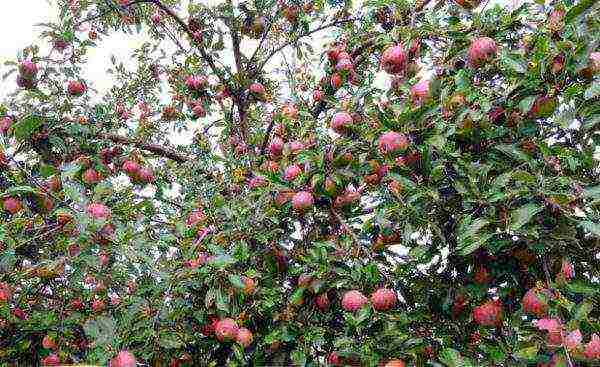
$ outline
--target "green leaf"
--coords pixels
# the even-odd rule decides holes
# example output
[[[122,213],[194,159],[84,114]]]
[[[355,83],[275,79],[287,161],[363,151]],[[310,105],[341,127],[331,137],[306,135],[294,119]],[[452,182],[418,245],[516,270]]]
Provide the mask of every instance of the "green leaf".
[[[108,345],[112,343],[115,338],[115,334],[116,324],[115,320],[111,317],[105,316],[101,316],[87,321],[83,326],[84,331],[87,336],[97,345]]]
[[[160,334],[159,343],[159,345],[167,349],[173,349],[180,348],[182,345],[177,334],[164,332]]]
[[[532,204],[527,204],[511,212],[511,218],[510,222],[509,229],[513,231],[517,231],[518,230],[525,225],[538,213],[542,211],[542,207],[531,203]]]
[[[515,145],[503,144],[499,144],[494,147],[494,148],[504,153],[512,158],[516,160],[525,162],[529,161],[529,157]]]
[[[507,68],[517,73],[521,74],[526,72],[527,70],[527,65],[525,61],[518,58],[518,56],[513,54],[514,55],[510,55],[506,53],[501,56],[501,61],[505,64]]]
[[[485,226],[489,224],[488,220],[484,218],[479,218],[470,223],[467,222],[471,219],[468,216],[460,226],[458,234],[458,251],[464,256],[469,254],[485,244],[493,235],[492,233],[479,233]]]
[[[586,319],[587,319],[589,312],[593,310],[594,307],[592,302],[586,300],[577,305],[574,312],[573,318],[580,321]]]
[[[215,293],[215,304],[218,310],[226,312],[230,311],[229,310],[229,297],[220,289],[218,289]]]
[[[536,357],[538,353],[539,347],[538,345],[534,345],[532,346],[526,347],[519,350],[515,353],[514,354],[515,357],[522,360],[534,360]]]
[[[306,365],[307,359],[305,353],[302,351],[297,349],[293,351],[292,350],[291,357],[294,366],[303,367]]]
[[[446,348],[441,351],[439,355],[440,361],[449,367],[463,367],[470,366],[470,363],[466,362],[458,351],[454,349],[450,348]]]
[[[597,0],[581,0],[580,3],[570,9],[566,14],[564,20],[565,18],[565,23],[570,23],[575,19],[585,12],[585,11],[593,6],[596,1]]]
[[[38,116],[30,115],[19,121],[14,125],[14,134],[17,140],[21,141],[29,138],[35,130],[36,131],[43,123],[42,117]]]
[[[228,277],[229,280],[233,286],[237,288],[242,289],[244,288],[244,283],[243,283],[241,278],[239,275],[229,274]]]
[[[432,145],[439,150],[441,150],[444,146],[446,143],[446,137],[442,135],[435,135],[428,139],[428,143],[431,145]]]
[[[588,231],[593,235],[597,237],[600,237],[600,224],[590,221],[580,221],[579,224],[584,230]]]
[[[600,95],[600,81],[596,80],[594,81],[593,81],[589,88],[584,92],[584,98],[587,100],[591,99],[596,98]]]
[[[581,280],[576,280],[568,283],[566,287],[569,292],[577,293],[580,294],[593,295],[600,292],[600,284],[592,284],[588,282]]]
[[[15,196],[23,194],[34,194],[38,192],[39,191],[34,188],[29,186],[16,186],[8,189],[7,194],[13,196]]]
[[[600,198],[600,185],[596,185],[598,186],[594,186],[588,187],[583,190],[584,196],[591,198]]]
[[[527,97],[526,97],[520,101],[518,106],[520,111],[524,114],[529,112],[536,98],[536,96],[529,96]]]

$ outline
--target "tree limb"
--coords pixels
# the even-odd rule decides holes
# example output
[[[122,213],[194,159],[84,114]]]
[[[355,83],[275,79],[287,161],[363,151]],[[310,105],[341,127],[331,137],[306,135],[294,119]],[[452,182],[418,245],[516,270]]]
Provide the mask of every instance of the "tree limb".
[[[169,148],[156,144],[145,143],[138,141],[122,136],[114,134],[102,133],[97,136],[102,139],[110,140],[116,143],[120,144],[129,145],[133,145],[140,149],[149,151],[157,155],[171,159],[179,163],[184,163],[189,160],[189,156],[179,153]]]

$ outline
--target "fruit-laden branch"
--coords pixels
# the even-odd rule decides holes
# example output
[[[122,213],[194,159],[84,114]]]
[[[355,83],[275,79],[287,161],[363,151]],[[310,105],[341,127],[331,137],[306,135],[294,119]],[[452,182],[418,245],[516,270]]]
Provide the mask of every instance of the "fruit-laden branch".
[[[354,62],[354,67],[358,67],[363,61],[367,59],[366,57],[358,58],[363,52],[371,48],[375,43],[375,39],[369,39],[354,49],[351,54],[352,59],[356,59],[355,64]],[[317,118],[326,107],[328,103],[324,97],[315,107],[311,114],[312,114],[313,118]],[[332,96],[336,91],[331,87],[326,89],[326,96]]]
[[[369,39],[352,51],[351,56],[353,59],[359,56],[366,50],[372,47],[375,43],[374,39]],[[273,128],[275,120],[273,118],[268,126],[261,148],[261,155],[265,155],[266,148]],[[313,118],[317,118],[320,114],[326,107],[327,103],[325,99],[323,99],[316,105],[314,109],[311,113]],[[327,97],[332,95],[336,92],[331,88],[327,88]],[[367,58],[357,59],[354,65],[356,67],[361,63]]]
[[[348,18],[334,21],[323,25],[314,29],[308,31],[297,36],[281,45],[273,50],[269,54],[259,65],[254,71],[253,76],[252,74],[251,79],[255,78],[262,70],[264,67],[273,56],[285,48],[295,43],[302,38],[323,30],[342,24],[360,20],[356,18]]]
[[[99,138],[104,139],[110,140],[118,144],[133,145],[140,149],[149,151],[157,155],[171,159],[179,163],[184,163],[189,160],[189,156],[181,154],[169,148],[156,144],[145,143],[114,134],[103,133],[98,135]]]
[[[164,12],[178,23],[188,35],[192,42],[195,38],[195,35],[184,21],[170,9],[158,0],[147,0],[154,4],[158,7]],[[203,59],[209,66],[212,71],[229,90],[229,85],[228,83],[221,74],[212,57],[208,54],[201,45],[198,49]]]
[[[134,0],[127,4],[127,8],[138,4],[148,3],[153,4],[159,8],[178,23],[188,35],[191,41],[195,40],[195,35],[189,28],[187,24],[177,15],[170,9],[158,0]],[[197,47],[200,53],[202,58],[209,66],[212,71],[225,86],[229,87],[227,82],[220,72],[213,59],[202,47]],[[87,18],[78,23],[79,25],[92,20],[103,17],[112,11],[107,11],[109,12],[100,13]]]

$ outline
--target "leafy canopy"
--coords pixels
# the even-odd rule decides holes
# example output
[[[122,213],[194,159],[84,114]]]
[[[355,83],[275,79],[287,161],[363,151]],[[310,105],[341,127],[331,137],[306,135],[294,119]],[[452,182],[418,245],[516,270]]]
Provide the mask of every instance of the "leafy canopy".
[[[169,0],[58,0],[59,22],[42,24],[43,38],[7,63],[6,87],[12,91],[1,105],[0,136],[0,365],[73,363],[130,366],[133,360],[147,366],[250,365],[473,366],[512,365],[564,366],[591,365],[600,361],[600,183],[599,176],[600,71],[598,2],[565,0],[511,6],[471,0],[439,1],[283,1],[209,2]],[[131,57],[127,65],[113,57],[104,77],[113,83],[109,90],[96,90],[101,81],[83,78],[94,48],[109,47],[111,38],[142,32],[148,40],[136,49],[119,50],[119,58]]]

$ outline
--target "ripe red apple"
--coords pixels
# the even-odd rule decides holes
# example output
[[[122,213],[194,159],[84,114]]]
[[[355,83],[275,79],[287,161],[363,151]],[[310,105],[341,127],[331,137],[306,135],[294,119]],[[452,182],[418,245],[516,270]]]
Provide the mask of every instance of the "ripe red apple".
[[[375,310],[380,311],[386,311],[393,308],[395,306],[397,299],[396,293],[393,290],[385,288],[381,288],[372,293],[371,297],[371,301]]]
[[[352,290],[345,293],[342,300],[342,305],[343,309],[349,312],[354,312],[358,310],[368,303],[367,297],[363,295],[360,291],[356,290]]]
[[[43,366],[59,366],[60,364],[60,359],[56,353],[52,353],[47,356],[48,357],[43,358],[41,362]]]
[[[186,225],[191,227],[205,220],[206,219],[206,215],[204,214],[202,210],[198,209],[196,210],[195,210],[187,217],[186,221]]]
[[[340,72],[348,72],[352,70],[354,66],[352,61],[350,57],[345,52],[341,54],[345,54],[343,58],[339,58],[339,59],[336,65],[336,70]]]
[[[378,146],[380,151],[382,155],[390,154],[406,150],[408,146],[408,139],[404,134],[391,131],[381,135],[378,140]]]
[[[162,20],[162,16],[160,12],[156,11],[151,15],[151,19],[153,23],[157,24],[161,22]]]
[[[7,116],[0,119],[0,134],[7,134],[11,127],[13,123],[13,119],[9,116]]]
[[[261,167],[262,170],[269,173],[273,173],[273,174],[279,171],[279,165],[277,162],[270,160],[269,160],[265,162]]]
[[[82,178],[83,182],[89,185],[95,184],[99,182],[100,182],[101,178],[100,174],[95,170],[93,168],[89,168],[82,174]]]
[[[248,182],[248,186],[252,189],[257,189],[255,188],[263,187],[267,185],[267,182],[263,177],[259,176],[254,176],[250,178]]]
[[[278,137],[274,137],[269,144],[268,147],[269,154],[273,157],[276,157],[281,155],[283,151],[284,145],[284,143],[282,139]]]
[[[468,60],[470,65],[474,67],[480,66],[491,59],[496,56],[498,49],[496,42],[492,39],[488,37],[480,37],[473,40],[469,48],[468,53]]]
[[[228,340],[232,340],[236,338],[239,329],[236,322],[230,318],[220,319],[216,324],[215,329],[215,334],[217,339],[222,342]]]
[[[287,181],[292,181],[298,177],[302,172],[302,170],[300,166],[296,164],[293,164],[286,168],[285,173],[284,171],[283,179]]]
[[[405,367],[405,363],[401,360],[395,359],[387,362],[384,366],[385,367]]]
[[[118,355],[111,360],[110,363],[109,367],[136,367],[137,363],[135,356],[130,352],[125,350],[123,350],[118,353]]]
[[[282,112],[281,112],[283,116],[288,118],[294,120],[298,118],[298,114],[299,112],[297,107],[293,104],[287,104],[282,108]]]
[[[7,303],[12,297],[12,292],[11,288],[9,284],[5,282],[0,282],[0,304],[3,303]]]
[[[586,358],[592,360],[599,360],[600,358],[600,336],[595,333],[590,336],[591,337],[590,341],[585,345],[584,351],[583,353]]]
[[[314,201],[313,195],[309,192],[305,191],[300,191],[293,196],[292,201],[292,206],[294,210],[301,212],[312,208]]]
[[[263,97],[266,92],[265,87],[260,83],[255,82],[250,85],[249,90],[250,92],[259,97]]]
[[[315,102],[319,102],[320,101],[324,98],[324,94],[322,90],[315,90],[313,93],[313,99]]]
[[[23,60],[19,65],[19,73],[22,78],[29,79],[33,79],[36,75],[38,71],[38,67],[35,63],[30,60]]]
[[[339,356],[335,352],[331,352],[328,356],[327,361],[328,365],[335,366],[341,366],[342,364]]]
[[[69,81],[67,89],[69,95],[76,97],[84,94],[86,90],[86,86],[82,82],[73,80],[74,81]]]
[[[255,293],[256,289],[256,282],[257,281],[252,278],[246,276],[242,276],[242,281],[244,285],[243,292],[243,293],[247,295],[251,295]]]
[[[42,344],[43,348],[48,349],[56,349],[57,347],[57,346],[53,338],[49,335],[45,335],[42,341]]]
[[[201,118],[206,116],[206,111],[202,104],[198,103],[193,106],[192,111],[194,118]]]
[[[594,52],[590,53],[588,60],[588,66],[593,74],[599,74],[600,72],[600,52],[596,51],[598,52]]]
[[[108,219],[111,215],[111,213],[110,209],[106,206],[100,203],[90,203],[87,207],[87,212],[93,219],[100,220],[104,220]]]
[[[338,112],[333,115],[330,125],[335,132],[339,134],[343,134],[353,123],[352,117],[349,113],[345,112]]]
[[[122,166],[122,170],[128,175],[131,177],[137,177],[139,173],[140,167],[138,163],[131,160],[125,160]]]
[[[522,306],[525,313],[534,315],[538,317],[543,317],[547,315],[548,310],[549,306],[547,302],[547,298],[552,298],[552,295],[548,289],[542,289],[532,288],[526,292],[522,300]]]
[[[13,215],[19,212],[23,209],[23,207],[21,203],[18,199],[11,197],[9,197],[3,200],[3,207],[5,211],[9,212],[12,216]]]
[[[399,74],[405,71],[406,67],[407,60],[407,56],[402,46],[398,45],[393,45],[386,48],[382,54],[381,61],[381,66],[387,73],[392,74]]]
[[[502,305],[500,300],[489,300],[478,306],[473,309],[473,318],[478,325],[487,326],[494,326],[499,324],[502,322],[503,312]]]
[[[70,308],[73,310],[82,310],[84,309],[84,305],[82,301],[79,299],[75,299],[70,302]]]
[[[342,78],[338,73],[334,73],[331,77],[330,79],[330,83],[333,89],[336,90],[340,88],[342,84]]]
[[[251,345],[253,340],[253,335],[251,331],[246,328],[243,327],[238,330],[236,337],[236,342],[245,348]]]
[[[144,183],[153,183],[155,179],[154,174],[151,168],[145,167],[143,167],[139,169],[139,171],[138,176],[140,181]]]
[[[339,44],[334,44],[327,52],[327,56],[329,61],[333,64],[337,63],[339,57],[339,53],[344,52],[344,46],[345,45],[337,43]]]
[[[91,307],[92,311],[95,313],[100,313],[104,311],[106,307],[106,305],[104,301],[100,299],[96,299],[92,302]]]
[[[420,105],[428,100],[430,96],[430,81],[427,79],[421,79],[420,81],[411,87],[410,92],[411,99],[416,105]]]
[[[192,91],[198,91],[205,88],[208,84],[208,80],[206,76],[200,75],[191,75],[193,76],[188,76],[185,81],[185,83],[188,89]]]
[[[563,259],[561,263],[561,268],[559,273],[558,276],[564,280],[567,281],[571,280],[575,275],[574,267],[570,261],[566,259]]]

